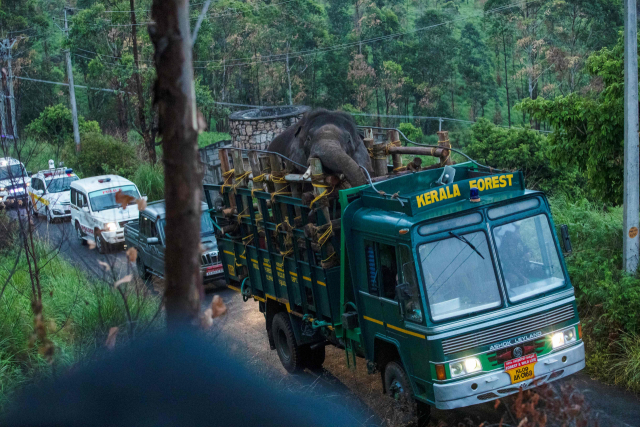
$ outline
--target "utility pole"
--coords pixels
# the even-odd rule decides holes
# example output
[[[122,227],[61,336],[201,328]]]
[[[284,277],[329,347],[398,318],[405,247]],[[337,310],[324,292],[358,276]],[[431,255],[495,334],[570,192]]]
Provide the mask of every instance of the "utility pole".
[[[640,249],[639,245],[638,232],[640,210],[639,201],[640,194],[639,183],[639,159],[640,153],[639,146],[638,74],[637,41],[637,23],[636,0],[625,0],[624,58],[625,95],[624,100],[624,186],[623,241],[623,267],[629,274],[635,274],[638,267]]]
[[[4,39],[0,47],[5,51],[8,64],[8,73],[7,82],[9,90],[10,110],[11,114],[12,132],[13,139],[18,139],[15,108],[15,100],[13,87],[12,58],[11,51],[18,39]],[[3,126],[3,132],[7,135],[6,121],[4,113],[4,104],[2,110]],[[3,90],[3,101],[6,96]]]
[[[69,92],[71,107],[73,124],[73,128],[74,140],[76,147],[76,152],[80,152],[80,140],[78,118],[75,94],[75,90],[74,83],[72,66],[70,50],[67,48],[66,53],[67,72],[69,83]],[[67,39],[68,37],[68,29],[67,14],[67,10],[65,7],[64,12],[64,22],[65,26],[64,29]]]
[[[1,70],[0,79],[0,137],[3,144],[5,138],[8,134],[6,124],[5,99],[6,98],[5,93],[4,83],[6,79],[5,70]]]

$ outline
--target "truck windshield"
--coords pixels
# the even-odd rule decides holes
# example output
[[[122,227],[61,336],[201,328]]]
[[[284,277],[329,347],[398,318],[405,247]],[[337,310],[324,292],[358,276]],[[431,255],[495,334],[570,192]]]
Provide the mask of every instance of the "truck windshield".
[[[548,219],[545,215],[541,214],[536,216],[513,222],[494,228],[494,236],[509,298],[514,302],[529,298],[563,286],[565,281],[554,239],[551,232]]]
[[[70,186],[71,182],[78,180],[78,176],[69,177],[59,178],[47,181],[46,184],[47,191],[51,193],[57,193],[66,191],[70,191]]]
[[[485,233],[480,231],[461,235],[464,240],[453,237],[421,245],[418,251],[432,319],[438,321],[460,316],[470,315],[501,306],[501,300],[497,280],[491,259]],[[465,240],[473,245],[473,249],[469,244]]]
[[[209,212],[203,212],[201,216],[201,236],[209,235],[213,234],[215,231]],[[165,231],[166,219],[161,219],[158,224],[161,235],[164,241],[165,235]]]
[[[0,180],[5,180],[13,178],[17,178],[27,176],[26,172],[21,164],[17,164],[9,166],[0,167]]]
[[[135,185],[125,185],[127,186],[117,187],[91,192],[89,195],[92,211],[95,212],[116,208],[122,205],[116,202],[115,198],[116,192],[121,191],[126,195],[130,196],[137,200],[140,196],[139,193]],[[136,204],[135,200],[129,204]]]

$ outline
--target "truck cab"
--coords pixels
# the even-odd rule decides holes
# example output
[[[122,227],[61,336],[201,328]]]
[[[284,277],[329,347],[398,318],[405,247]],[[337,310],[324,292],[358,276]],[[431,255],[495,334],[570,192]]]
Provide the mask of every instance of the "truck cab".
[[[437,184],[438,173],[395,178],[376,185],[377,191],[388,193],[401,188],[420,190],[400,192],[403,197],[392,202],[372,189],[363,190],[361,199],[349,205],[343,219],[348,254],[358,310],[365,357],[384,369],[390,354],[400,359],[410,379],[415,397],[440,409],[452,409],[494,399],[572,374],[584,368],[584,348],[574,294],[556,234],[547,199],[543,193],[525,190],[522,173],[487,174],[474,171],[463,165],[453,167],[455,180],[448,184]]]
[[[89,240],[94,240],[99,253],[106,253],[112,246],[124,244],[124,227],[127,223],[138,219],[138,207],[136,200],[143,198],[134,183],[122,177],[115,175],[106,175],[96,177],[86,178],[74,181],[70,185],[71,222],[76,232],[77,237],[84,245]],[[124,206],[116,201],[116,193],[121,193],[129,202]]]
[[[129,222],[125,227],[124,233],[126,246],[136,248],[137,252],[136,266],[141,279],[148,280],[152,274],[163,279],[165,270],[165,241],[166,211],[164,199],[148,204],[145,210],[139,212],[139,220]],[[203,283],[209,285],[224,277],[223,267],[220,260],[214,225],[206,205],[203,203],[203,212],[201,216],[201,241],[204,251],[201,256],[201,268]]]

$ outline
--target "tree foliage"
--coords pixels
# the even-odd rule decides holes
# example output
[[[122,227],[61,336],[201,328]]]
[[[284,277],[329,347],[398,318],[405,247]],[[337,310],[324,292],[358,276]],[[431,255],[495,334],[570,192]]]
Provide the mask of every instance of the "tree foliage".
[[[70,109],[62,104],[58,104],[53,106],[49,106],[44,109],[41,114],[28,125],[26,129],[29,134],[39,139],[57,146],[61,145],[69,141],[73,138],[73,121]],[[86,121],[83,116],[78,116],[79,131],[83,134],[92,132],[97,133],[101,132],[99,124],[95,121]]]
[[[587,62],[587,68],[592,78],[592,84],[584,94],[575,93],[551,99],[524,100],[520,107],[537,119],[549,122],[555,131],[548,138],[551,149],[551,160],[559,167],[577,166],[588,176],[590,186],[596,194],[609,203],[618,204],[622,203],[624,139],[624,69],[623,40],[621,37],[613,48],[604,48],[590,56]]]

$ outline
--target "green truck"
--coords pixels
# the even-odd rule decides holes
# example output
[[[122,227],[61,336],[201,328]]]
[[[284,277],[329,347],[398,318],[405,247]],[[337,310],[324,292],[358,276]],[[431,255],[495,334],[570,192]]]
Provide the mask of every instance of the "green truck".
[[[571,375],[585,367],[585,355],[575,297],[547,199],[542,192],[526,190],[522,172],[500,172],[472,162],[418,171],[391,174],[385,179],[356,188],[334,189],[316,168],[310,182],[304,176],[281,173],[280,159],[271,155],[271,169],[250,152],[248,162],[235,152],[236,169],[226,172],[223,185],[204,185],[205,194],[218,229],[218,243],[227,286],[241,292],[245,300],[256,299],[265,317],[269,342],[288,371],[321,367],[328,343],[345,350],[348,365],[363,358],[370,373],[380,372],[385,393],[410,403],[423,421],[431,408],[454,409],[489,401]],[[243,163],[253,165],[253,189],[247,184],[252,180]],[[213,199],[222,193],[224,206],[213,207]]]

